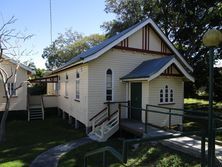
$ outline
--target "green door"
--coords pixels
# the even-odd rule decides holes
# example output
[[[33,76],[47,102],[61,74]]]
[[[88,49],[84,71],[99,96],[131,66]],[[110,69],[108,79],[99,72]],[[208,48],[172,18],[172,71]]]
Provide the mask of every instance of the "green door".
[[[131,106],[137,108],[141,108],[142,104],[142,84],[140,83],[131,83]],[[136,109],[132,108],[131,111],[131,119],[141,121],[141,111],[140,109]]]

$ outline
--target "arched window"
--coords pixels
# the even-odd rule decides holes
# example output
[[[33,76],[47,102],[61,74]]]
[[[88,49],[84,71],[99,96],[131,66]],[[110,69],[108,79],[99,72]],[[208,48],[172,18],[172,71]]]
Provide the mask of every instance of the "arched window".
[[[170,102],[173,102],[174,101],[173,96],[173,90],[171,88],[170,93]]]
[[[168,99],[169,96],[168,91],[168,86],[166,84],[165,89],[165,102],[166,102],[170,101]]]
[[[162,89],[160,89],[160,103],[165,103],[163,104],[167,103],[171,103],[174,102],[174,97],[173,92],[174,94],[173,89],[169,89],[168,85],[164,85],[166,86]]]
[[[80,98],[80,75],[78,71],[76,74],[76,100],[79,100]]]
[[[163,101],[163,90],[161,88],[160,93],[160,103],[164,102]]]
[[[106,99],[107,101],[111,101],[112,99],[112,70],[110,69],[109,68],[106,72]]]

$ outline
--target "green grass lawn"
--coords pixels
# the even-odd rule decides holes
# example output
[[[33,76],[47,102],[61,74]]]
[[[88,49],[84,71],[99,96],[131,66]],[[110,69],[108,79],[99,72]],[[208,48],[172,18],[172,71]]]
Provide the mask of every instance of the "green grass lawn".
[[[199,99],[189,98],[185,98],[184,101],[184,105],[185,109],[192,109],[199,108],[208,107],[209,102],[208,101],[208,100]],[[221,111],[222,113],[222,102],[214,102],[214,109],[217,111]]]
[[[188,98],[186,99],[184,99],[184,108],[186,109],[190,109],[192,110],[204,108],[203,112],[208,112],[208,104],[209,104],[207,100],[198,99]],[[204,128],[206,131],[208,125],[206,121],[199,121],[185,118],[184,123],[184,130],[186,131],[195,130],[199,130],[200,128]],[[217,113],[221,113],[222,115],[222,102],[214,102],[214,106],[213,104],[214,109]],[[216,139],[222,141],[222,133],[218,133],[216,137]],[[217,121],[216,124],[217,127],[222,127],[222,122]]]
[[[16,120],[18,121],[9,121],[7,125],[7,141],[4,145],[0,145],[0,167],[25,167],[29,166],[32,161],[41,153],[49,149],[50,148],[85,136],[83,130],[74,130],[67,122],[69,121],[64,121],[60,118],[55,117],[51,117],[43,121],[34,121],[29,123],[26,121]],[[170,150],[164,147],[158,145],[154,146],[148,144],[144,144],[135,151],[130,150],[128,155],[129,157],[128,161],[127,166],[133,166],[137,167],[146,166],[168,167],[175,166],[189,166],[193,167],[195,166],[199,166],[200,160]],[[63,156],[59,164],[60,167],[81,167],[83,164],[83,158],[86,153],[97,148],[109,145],[115,148],[121,152],[122,146],[122,142],[116,136],[110,140],[104,143],[98,143],[94,142],[80,147]],[[101,155],[98,155],[89,159],[89,164],[96,167],[101,166],[102,162]],[[109,155],[108,161],[111,167],[120,167],[121,165],[116,159]]]
[[[68,142],[84,136],[84,130],[74,130],[67,122],[55,116],[53,116],[43,121],[33,121],[29,123],[26,121],[16,120],[18,121],[9,121],[7,125],[7,141],[4,145],[0,145],[0,167],[24,167],[29,166],[31,162],[36,156],[54,146]],[[135,151],[130,150],[128,156],[129,158],[126,166],[133,166],[137,167],[146,166],[169,167],[186,166],[199,166],[200,160],[171,150],[159,145],[144,144]],[[86,152],[93,150],[97,148],[109,145],[115,148],[120,152],[122,148],[122,141],[118,140],[118,138],[114,138],[104,143],[98,143],[94,142],[80,147],[63,156],[59,163],[59,167],[81,167],[83,164],[83,158]],[[185,108],[188,108],[196,106],[196,108],[206,107],[209,103],[203,100],[189,99],[185,99]],[[91,167],[95,166],[98,167],[102,162],[102,155],[97,155],[89,159],[89,163]],[[185,130],[194,130],[200,128],[200,124],[185,119]],[[111,167],[120,167],[121,165],[116,159],[109,155],[108,161]],[[222,108],[222,103],[218,103],[215,106],[219,112]],[[217,139],[222,140],[222,134],[218,134]]]
[[[108,163],[109,167],[125,167],[123,166],[132,167],[141,167],[145,166],[158,167],[200,167],[200,160],[181,153],[176,152],[169,149],[160,145],[161,144],[151,145],[146,143],[140,145],[135,151],[130,147],[128,155],[128,160],[127,164],[122,164],[110,154],[108,154]],[[70,152],[62,157],[59,162],[59,167],[79,167],[83,166],[84,158],[85,153],[96,149],[97,148],[107,146],[111,146],[120,152],[122,147],[122,142],[117,139],[112,139],[104,143],[98,143],[94,142],[80,147]],[[99,154],[88,158],[90,159],[88,161],[88,167],[97,167],[102,166],[102,154]]]
[[[12,121],[8,122],[7,127],[7,142],[0,146],[0,167],[24,167],[29,166],[31,162],[36,156],[52,147],[84,136],[83,131],[75,130],[68,125],[67,121],[64,121],[60,118],[55,117],[51,117],[43,121],[33,121],[29,123],[26,121]]]

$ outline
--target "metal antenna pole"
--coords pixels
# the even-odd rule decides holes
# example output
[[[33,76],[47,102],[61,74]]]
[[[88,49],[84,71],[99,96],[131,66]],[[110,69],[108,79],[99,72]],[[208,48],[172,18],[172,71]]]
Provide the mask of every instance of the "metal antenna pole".
[[[51,0],[49,2],[51,3],[49,4],[50,10],[50,34],[51,44],[52,42],[52,9]]]

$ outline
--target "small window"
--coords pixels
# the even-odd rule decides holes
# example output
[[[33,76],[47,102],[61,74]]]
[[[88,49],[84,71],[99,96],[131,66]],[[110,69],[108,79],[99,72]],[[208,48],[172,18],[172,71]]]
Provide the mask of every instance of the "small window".
[[[108,69],[106,73],[106,100],[108,101],[112,101],[112,70],[110,69]]]
[[[56,82],[58,83],[54,83],[54,88],[55,94],[59,95],[60,91],[60,81]]]
[[[168,90],[168,86],[166,84],[165,89],[165,102],[168,102],[168,95],[169,97]]]
[[[174,101],[173,96],[173,90],[171,88],[170,93],[170,102],[173,102]]]
[[[160,103],[170,103],[174,102],[174,97],[173,92],[174,94],[173,89],[169,89],[168,85],[167,85],[163,88],[165,89],[160,89],[160,94],[159,95],[160,99]]]
[[[77,71],[76,76],[76,99],[79,100],[80,98],[80,75]]]
[[[8,91],[10,96],[15,96],[16,95],[16,91],[15,88],[16,90],[15,83],[8,83],[7,86]]]
[[[160,93],[160,103],[163,103],[163,90],[161,88]]]
[[[67,88],[68,84],[68,81],[65,81],[65,97],[68,97],[68,92]]]
[[[65,83],[65,97],[68,97],[68,75],[66,73],[66,77],[65,80],[66,78]]]

